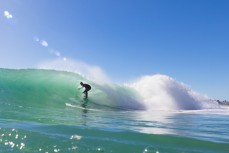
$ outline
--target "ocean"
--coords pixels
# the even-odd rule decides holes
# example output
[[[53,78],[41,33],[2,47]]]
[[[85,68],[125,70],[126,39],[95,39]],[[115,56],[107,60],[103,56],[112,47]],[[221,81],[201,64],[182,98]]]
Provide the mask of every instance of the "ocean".
[[[0,152],[5,153],[97,153],[101,152],[104,153],[229,153],[229,107],[220,105],[215,101],[192,91],[190,88],[174,79],[164,75],[160,75],[144,76],[138,80],[123,85],[107,82],[97,81],[75,73],[55,70],[29,69],[0,69]],[[78,89],[80,81],[91,84],[92,89],[89,93],[89,99],[83,99],[82,90]]]

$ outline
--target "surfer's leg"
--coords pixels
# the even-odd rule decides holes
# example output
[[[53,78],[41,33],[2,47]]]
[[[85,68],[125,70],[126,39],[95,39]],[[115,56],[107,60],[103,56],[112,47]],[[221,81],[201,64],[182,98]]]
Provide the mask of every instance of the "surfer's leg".
[[[87,96],[86,92],[87,94],[87,90],[85,90],[84,92],[83,90],[83,94],[86,96],[84,98],[88,97]]]

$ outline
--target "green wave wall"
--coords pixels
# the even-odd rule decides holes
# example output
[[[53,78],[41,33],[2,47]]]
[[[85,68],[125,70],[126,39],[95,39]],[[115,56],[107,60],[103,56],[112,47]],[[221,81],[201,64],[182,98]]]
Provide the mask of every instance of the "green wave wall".
[[[72,73],[58,71],[46,70],[34,70],[30,69],[26,70],[18,70],[0,69],[0,92],[1,102],[10,103],[16,103],[22,105],[32,105],[30,106],[37,105],[35,106],[53,105],[57,106],[62,103],[64,99],[66,99],[71,96],[79,97],[81,94],[81,92],[76,90],[78,81],[87,81],[79,75]]]
[[[1,103],[16,103],[22,105],[26,105],[40,107],[46,107],[50,106],[54,107],[63,106],[69,99],[74,99],[82,102],[83,97],[82,90],[78,89],[80,81],[88,83],[92,86],[92,90],[89,93],[89,97],[88,101],[98,106],[100,105],[114,108],[123,109],[143,109],[144,107],[138,102],[137,93],[130,88],[118,85],[105,83],[98,83],[94,81],[91,81],[84,77],[78,74],[69,72],[61,71],[50,70],[32,69],[22,69],[18,70],[12,69],[0,69],[0,93]]]

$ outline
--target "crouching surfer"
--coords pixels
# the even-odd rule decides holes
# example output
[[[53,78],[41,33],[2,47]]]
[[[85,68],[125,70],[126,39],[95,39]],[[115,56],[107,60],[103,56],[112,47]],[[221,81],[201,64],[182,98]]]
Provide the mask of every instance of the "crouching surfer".
[[[88,98],[88,91],[91,90],[91,86],[88,84],[86,84],[82,82],[80,82],[81,87],[82,86],[80,89],[84,88],[86,89],[82,92],[85,94],[85,98]]]

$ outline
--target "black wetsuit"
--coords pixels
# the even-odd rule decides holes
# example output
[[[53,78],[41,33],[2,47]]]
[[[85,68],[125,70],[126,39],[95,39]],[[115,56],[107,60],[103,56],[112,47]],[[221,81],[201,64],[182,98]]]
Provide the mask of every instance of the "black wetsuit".
[[[86,88],[85,89],[85,91],[83,93],[85,94],[85,98],[89,97],[88,96],[88,91],[91,90],[91,86],[87,84],[82,84],[82,87]]]

